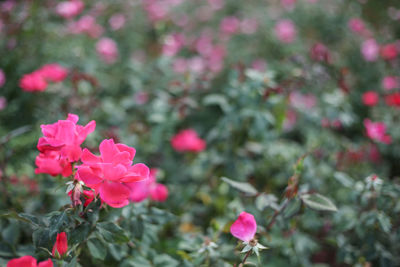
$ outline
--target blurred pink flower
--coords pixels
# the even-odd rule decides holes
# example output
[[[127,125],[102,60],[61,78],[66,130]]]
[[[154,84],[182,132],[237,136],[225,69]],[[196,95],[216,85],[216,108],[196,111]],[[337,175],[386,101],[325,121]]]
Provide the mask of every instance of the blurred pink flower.
[[[366,29],[364,22],[361,19],[357,18],[351,18],[348,23],[348,27],[354,32],[360,34],[361,34],[365,33]]]
[[[171,140],[171,144],[174,149],[179,152],[199,152],[203,151],[206,147],[206,143],[203,139],[199,138],[196,131],[192,129],[185,129],[176,134]]]
[[[174,34],[169,34],[169,35],[165,37],[163,45],[162,50],[163,55],[172,57],[173,56],[177,54],[184,45],[185,44],[185,40],[183,35],[179,33],[172,33]]]
[[[323,44],[321,43],[315,43],[311,48],[310,52],[310,56],[313,60],[318,61],[329,63],[330,63],[331,59],[330,53],[329,49]]]
[[[225,17],[222,21],[220,25],[220,29],[222,33],[229,35],[233,34],[237,32],[238,32],[240,26],[240,22],[238,18],[233,16],[228,16],[230,17]]]
[[[253,215],[245,212],[241,212],[237,220],[231,225],[230,230],[231,234],[235,237],[245,242],[250,242],[254,237],[257,230],[257,224],[255,220]]]
[[[385,97],[385,101],[388,106],[400,107],[400,94],[399,92],[395,92],[395,93],[390,94]]]
[[[387,144],[391,144],[391,136],[387,135],[386,132],[386,125],[382,122],[373,122],[369,119],[365,119],[364,121],[364,125],[366,129],[368,137],[373,140]]]
[[[56,82],[60,82],[64,80],[67,76],[68,74],[68,70],[58,64],[54,63],[50,64],[47,64],[40,68],[38,71],[47,81]]]
[[[397,88],[399,88],[399,80],[397,76],[385,76],[382,82],[382,87],[386,90],[391,90]]]
[[[116,13],[118,14],[114,14],[109,20],[109,23],[111,27],[111,29],[115,31],[121,29],[125,25],[126,21],[126,19],[124,15],[120,13]]]
[[[392,43],[394,44],[390,44],[384,45],[381,49],[381,55],[383,59],[388,60],[392,60],[396,58],[398,54],[398,50],[396,44]]]
[[[80,0],[70,0],[68,1],[64,1],[57,4],[56,9],[56,13],[61,16],[68,19],[74,17],[80,13],[81,13],[84,7],[84,3]]]
[[[79,125],[77,123],[79,119],[78,115],[72,114],[68,114],[68,118],[65,120],[60,120],[54,124],[41,125],[43,136],[39,138],[37,147],[40,152],[44,153],[47,151],[56,151],[60,152],[60,156],[66,159],[70,162],[74,162],[79,160],[82,152],[80,145],[84,142],[88,134],[92,133],[96,126],[95,120],[90,122],[85,126]]]
[[[115,144],[113,139],[107,139],[102,141],[99,147],[100,152],[100,156],[93,155],[88,149],[84,149],[81,158],[83,164],[77,167],[76,179],[83,181],[85,185],[95,190],[96,194],[99,194],[102,201],[113,207],[118,208],[128,205],[131,192],[130,184],[140,181],[148,179],[149,173],[149,169],[144,163],[139,163],[132,165],[136,150],[123,144]]]
[[[367,91],[369,92],[365,92],[362,96],[362,100],[364,104],[364,105],[369,106],[375,106],[379,101],[379,96],[376,92],[372,91]]]
[[[115,41],[109,38],[105,37],[102,37],[96,44],[96,50],[99,56],[104,62],[108,64],[112,64],[116,61],[119,54],[117,45]]]
[[[363,56],[366,61],[375,61],[378,59],[379,53],[379,46],[375,40],[373,39],[368,39],[362,43],[361,50]]]
[[[275,34],[279,41],[283,43],[291,43],[295,40],[297,33],[296,28],[292,21],[288,19],[284,19],[279,21],[278,21],[274,28],[274,30]]]
[[[162,202],[166,200],[168,196],[168,188],[164,185],[156,182],[156,177],[158,170],[156,169],[150,169],[149,179],[135,183],[131,183],[129,186],[131,189],[131,193],[130,200],[133,202],[141,202],[149,197],[153,200],[158,202]]]
[[[194,73],[198,74],[204,72],[206,67],[206,63],[204,59],[202,57],[198,56],[194,57],[193,57],[187,60],[187,65],[189,70]]]
[[[78,21],[69,23],[68,26],[68,30],[73,34],[80,34],[85,33],[91,37],[93,38],[97,38],[102,34],[104,30],[103,29],[100,25],[96,23],[96,18],[90,15],[86,15],[81,17]]]
[[[39,92],[44,91],[47,87],[48,84],[42,74],[38,71],[34,71],[34,72],[27,74],[26,74],[21,78],[19,82],[19,86],[24,90],[22,91],[30,92],[34,92],[38,91]]]
[[[6,81],[6,77],[4,72],[1,68],[0,71],[0,88],[4,85]]]

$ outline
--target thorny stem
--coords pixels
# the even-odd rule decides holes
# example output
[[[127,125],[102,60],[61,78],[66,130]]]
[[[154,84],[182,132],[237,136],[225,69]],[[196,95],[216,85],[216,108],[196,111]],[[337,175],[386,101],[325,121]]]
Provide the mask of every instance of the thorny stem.
[[[242,264],[238,266],[244,266],[245,263],[250,254],[251,254],[252,250],[249,250],[246,254],[241,263]]]
[[[286,198],[281,208],[274,213],[272,218],[269,224],[267,225],[266,230],[269,231],[275,223],[278,215],[282,213],[286,208],[289,202],[288,198],[287,200]]]

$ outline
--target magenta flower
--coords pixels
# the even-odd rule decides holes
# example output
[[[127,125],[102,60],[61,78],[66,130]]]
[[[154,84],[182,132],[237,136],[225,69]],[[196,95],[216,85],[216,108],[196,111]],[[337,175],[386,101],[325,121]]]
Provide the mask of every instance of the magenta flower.
[[[277,38],[277,39],[283,43],[291,43],[295,40],[297,33],[296,27],[295,26],[291,20],[287,19],[285,19],[278,21],[278,22],[275,26],[274,31]]]
[[[81,158],[83,164],[77,167],[77,172],[76,179],[83,181],[85,185],[93,189],[99,194],[102,201],[113,207],[119,208],[128,205],[131,194],[131,184],[140,181],[148,179],[149,173],[149,168],[144,164],[140,163],[132,165],[136,150],[123,144],[115,144],[112,139],[102,141],[99,147],[100,152],[100,156],[93,155],[88,149],[84,149]]]
[[[55,176],[60,174],[65,177],[72,175],[72,166],[70,162],[65,158],[61,157],[59,151],[53,151],[49,150],[39,154],[36,158],[35,163],[37,167],[35,170],[35,174],[45,173],[50,175]]]
[[[56,123],[45,125],[41,125],[42,131],[44,136],[39,139],[37,147],[39,151],[43,153],[47,151],[59,151],[61,157],[66,159],[70,162],[79,161],[82,151],[80,146],[84,141],[86,139],[87,135],[94,131],[96,125],[95,121],[89,122],[86,126],[82,126],[77,124],[79,117],[74,114],[68,114],[68,118],[65,120],[60,120]]]
[[[365,119],[364,121],[364,125],[367,131],[367,136],[371,139],[382,143],[389,144],[391,143],[391,136],[387,135],[386,132],[386,125],[382,122],[373,122],[369,119]]]
[[[177,134],[171,139],[171,144],[174,149],[179,152],[184,152],[188,151],[193,152],[200,152],[204,150],[206,146],[206,145],[205,141],[198,137],[198,136],[195,130],[191,129],[187,129],[181,131]]]
[[[38,71],[46,81],[56,82],[60,82],[64,80],[67,76],[68,74],[68,70],[58,64],[54,63],[50,64],[45,65],[38,70]]]
[[[38,91],[39,92],[44,91],[47,87],[48,84],[43,76],[39,71],[36,71],[25,75],[21,78],[19,82],[19,86],[24,90],[22,91],[30,92],[34,92]]]
[[[362,100],[364,104],[364,105],[369,106],[375,106],[379,101],[379,96],[376,92],[372,91],[366,91],[362,96]]]
[[[245,242],[249,242],[254,238],[257,228],[257,224],[255,220],[253,215],[246,212],[241,212],[237,220],[233,223],[230,229],[231,234],[235,237]]]
[[[235,33],[238,31],[240,26],[240,22],[238,18],[233,16],[228,16],[230,17],[226,17],[221,21],[220,28],[221,32],[225,34],[230,35]]]
[[[45,261],[43,261],[38,264],[36,259],[33,257],[29,255],[25,256],[23,256],[19,258],[16,258],[11,260],[7,263],[7,267],[53,267],[53,263],[51,259],[49,259]]]

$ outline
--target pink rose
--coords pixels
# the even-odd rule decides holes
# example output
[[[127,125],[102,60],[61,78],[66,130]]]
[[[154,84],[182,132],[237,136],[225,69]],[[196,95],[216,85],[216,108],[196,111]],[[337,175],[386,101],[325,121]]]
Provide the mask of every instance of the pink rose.
[[[204,150],[206,146],[206,145],[205,141],[198,137],[198,136],[195,130],[191,129],[187,129],[181,131],[177,134],[171,139],[171,144],[174,149],[179,152],[184,152],[188,151],[193,152],[200,152]]]
[[[387,135],[386,132],[386,125],[382,122],[373,122],[369,119],[365,119],[364,121],[364,125],[367,131],[367,136],[371,139],[382,143],[389,144],[391,143],[391,136]]]
[[[82,1],[78,0],[72,0],[68,1],[64,1],[57,4],[56,9],[56,13],[61,16],[68,19],[74,17],[80,13],[81,13],[84,7],[84,3]]]
[[[255,220],[253,215],[245,212],[241,212],[237,220],[233,223],[230,229],[231,234],[235,237],[245,242],[250,242],[254,237],[257,230],[257,224]]]
[[[291,43],[295,40],[297,33],[296,28],[292,21],[287,19],[285,19],[278,21],[278,22],[275,26],[274,30],[275,34],[279,41],[286,44]]]
[[[363,56],[366,61],[375,61],[378,59],[379,53],[379,46],[375,40],[373,39],[368,39],[362,43],[361,50],[361,52]]]
[[[362,100],[364,104],[364,105],[369,106],[375,106],[379,101],[379,96],[376,92],[372,91],[367,91],[369,92],[365,92],[362,96]]]
[[[96,46],[96,50],[99,56],[104,62],[108,64],[112,64],[116,61],[119,54],[116,42],[113,40],[109,38],[104,37],[97,42]]]
[[[123,144],[115,144],[112,139],[108,139],[102,141],[99,147],[100,152],[100,156],[93,155],[88,149],[84,149],[81,158],[83,164],[77,167],[76,179],[83,181],[85,185],[95,190],[96,194],[99,194],[100,199],[112,207],[119,208],[129,204],[129,200],[132,194],[131,184],[148,179],[149,175],[149,169],[144,163],[139,163],[132,165],[136,150]]]

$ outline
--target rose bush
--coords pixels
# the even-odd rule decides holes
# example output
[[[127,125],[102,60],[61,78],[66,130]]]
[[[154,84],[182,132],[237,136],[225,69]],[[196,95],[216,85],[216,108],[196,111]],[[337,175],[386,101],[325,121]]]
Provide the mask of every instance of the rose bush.
[[[310,0],[238,1],[230,0],[184,1],[179,0],[91,1],[78,0],[54,1],[23,1],[7,0],[0,3],[0,188],[0,266],[344,266],[397,266],[400,262],[400,200],[399,51],[399,30],[400,8],[397,1],[344,1]]]

